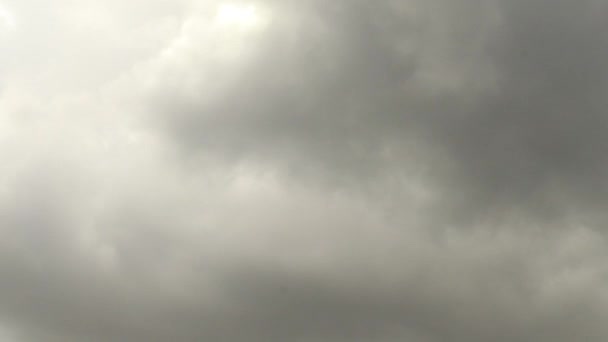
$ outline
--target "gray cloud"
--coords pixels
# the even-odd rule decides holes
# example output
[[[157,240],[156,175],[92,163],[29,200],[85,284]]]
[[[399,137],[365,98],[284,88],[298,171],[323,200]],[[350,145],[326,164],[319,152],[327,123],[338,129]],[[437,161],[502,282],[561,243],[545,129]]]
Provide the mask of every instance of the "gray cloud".
[[[606,341],[605,321],[608,314],[605,221],[604,97],[608,48],[604,1],[477,1],[255,1],[251,4],[183,1],[61,1],[56,10],[33,0],[1,3],[15,17],[15,28],[2,33],[0,113],[0,338],[10,342],[67,341],[406,341],[410,342],[477,341]]]
[[[604,102],[606,47],[605,24],[595,2],[490,2],[463,1],[447,4],[439,2],[376,3],[354,2],[325,5],[310,1],[275,9],[289,13],[275,24],[282,29],[253,37],[260,41],[236,75],[222,74],[207,78],[205,72],[197,76],[200,88],[188,89],[188,94],[200,92],[201,96],[182,98],[183,92],[177,91],[175,96],[160,96],[174,135],[182,145],[195,152],[216,150],[241,157],[268,158],[293,170],[320,169],[342,178],[399,172],[410,162],[436,165],[439,182],[446,182],[448,198],[454,192],[472,199],[471,206],[479,210],[488,205],[501,207],[518,206],[523,210],[551,216],[572,205],[588,207],[603,197]],[[208,83],[215,84],[233,76],[218,93],[206,94]],[[308,20],[304,25],[292,19],[293,13]],[[563,192],[567,203],[556,203]]]

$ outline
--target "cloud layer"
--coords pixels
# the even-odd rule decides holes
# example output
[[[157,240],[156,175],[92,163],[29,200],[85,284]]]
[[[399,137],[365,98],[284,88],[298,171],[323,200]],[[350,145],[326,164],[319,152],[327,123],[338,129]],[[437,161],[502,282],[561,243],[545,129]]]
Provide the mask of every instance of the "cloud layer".
[[[608,42],[605,0],[532,0],[282,1],[225,2],[217,1],[59,1],[55,7],[36,0],[3,1],[0,10],[0,106],[0,340],[10,342],[69,341],[396,341],[421,342],[466,341],[606,341],[608,308],[604,204],[608,201],[603,176],[608,171],[605,148]]]

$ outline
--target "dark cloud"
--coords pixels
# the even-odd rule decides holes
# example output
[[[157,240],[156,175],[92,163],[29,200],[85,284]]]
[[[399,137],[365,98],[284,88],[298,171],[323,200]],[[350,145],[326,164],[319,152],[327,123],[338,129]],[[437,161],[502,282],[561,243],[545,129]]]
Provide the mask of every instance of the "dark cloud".
[[[175,138],[192,152],[215,151],[241,158],[265,158],[299,172],[327,172],[334,178],[386,177],[386,172],[400,172],[413,163],[434,165],[433,182],[445,183],[446,196],[459,202],[466,196],[466,206],[481,212],[514,206],[533,215],[554,216],[565,209],[591,206],[605,198],[603,180],[606,118],[604,114],[605,66],[608,49],[603,18],[596,2],[495,2],[459,1],[455,3],[384,2],[376,3],[354,2],[325,4],[309,1],[275,8],[277,29],[252,38],[259,41],[246,65],[223,90],[213,95],[184,99],[180,95],[161,98]],[[188,90],[205,94],[207,84],[218,80],[199,75],[201,87]],[[476,214],[467,210],[465,216]]]
[[[492,45],[492,59],[502,75],[498,93],[481,100],[477,109],[445,128],[448,133],[445,143],[450,154],[461,164],[468,175],[468,183],[480,193],[483,199],[491,202],[501,197],[530,209],[550,209],[549,215],[559,215],[559,211],[572,206],[577,210],[605,200],[605,187],[603,179],[605,164],[602,151],[606,148],[605,134],[606,126],[605,100],[602,94],[606,88],[605,62],[608,56],[608,41],[604,33],[605,21],[595,10],[591,1],[575,4],[566,1],[550,2],[539,1],[525,2],[505,2],[500,4],[504,23],[500,35]]]

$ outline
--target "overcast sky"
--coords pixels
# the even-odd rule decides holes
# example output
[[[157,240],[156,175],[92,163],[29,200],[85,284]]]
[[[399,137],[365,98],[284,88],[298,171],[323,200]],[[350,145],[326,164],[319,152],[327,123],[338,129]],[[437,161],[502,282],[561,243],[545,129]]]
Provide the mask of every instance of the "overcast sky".
[[[608,336],[608,0],[0,0],[0,342],[574,342],[606,342]]]

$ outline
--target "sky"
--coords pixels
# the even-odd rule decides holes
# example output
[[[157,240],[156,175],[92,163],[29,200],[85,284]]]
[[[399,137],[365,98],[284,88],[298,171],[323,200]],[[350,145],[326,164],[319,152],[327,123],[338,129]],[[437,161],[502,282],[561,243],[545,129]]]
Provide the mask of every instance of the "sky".
[[[285,342],[537,342],[606,341],[608,337],[608,110],[608,0],[234,0],[0,0],[0,342]]]

